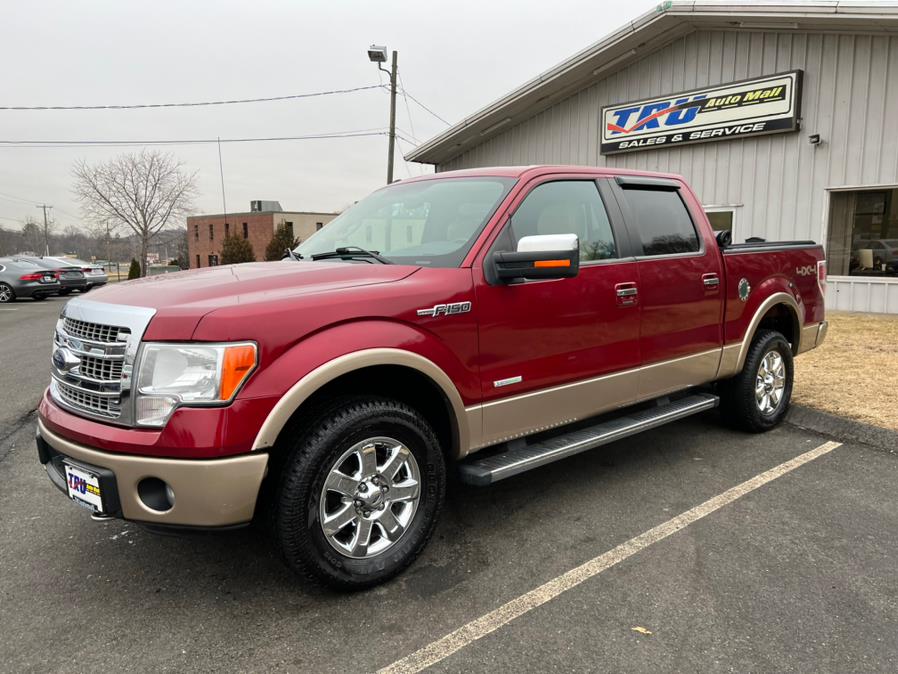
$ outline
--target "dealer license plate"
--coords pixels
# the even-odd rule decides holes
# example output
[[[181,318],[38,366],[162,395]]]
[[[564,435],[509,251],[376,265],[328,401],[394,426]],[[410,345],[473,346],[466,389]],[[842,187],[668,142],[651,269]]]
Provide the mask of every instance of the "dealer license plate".
[[[96,512],[103,512],[102,496],[100,487],[99,476],[82,468],[65,463],[65,468],[68,494],[76,503]]]

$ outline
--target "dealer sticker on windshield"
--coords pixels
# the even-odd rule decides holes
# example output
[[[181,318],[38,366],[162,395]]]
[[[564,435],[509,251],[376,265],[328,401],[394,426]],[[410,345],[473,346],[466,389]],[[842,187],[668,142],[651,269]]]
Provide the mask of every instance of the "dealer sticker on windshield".
[[[65,467],[68,495],[77,503],[97,512],[103,512],[101,489],[98,476],[91,472],[66,463]]]

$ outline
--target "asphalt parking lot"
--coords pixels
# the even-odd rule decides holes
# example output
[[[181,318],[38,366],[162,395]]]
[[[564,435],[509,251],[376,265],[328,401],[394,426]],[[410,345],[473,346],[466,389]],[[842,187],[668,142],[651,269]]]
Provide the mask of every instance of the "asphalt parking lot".
[[[430,663],[433,671],[895,671],[898,667],[898,543],[898,456],[862,445],[822,446],[832,439],[787,425],[760,437],[735,433],[721,427],[713,414],[690,419],[482,489],[454,486],[437,535],[421,559],[399,579],[371,591],[347,596],[313,588],[290,576],[255,530],[182,538],[157,536],[127,522],[96,523],[49,484],[33,447],[34,407],[46,382],[52,327],[63,301],[19,302],[0,311],[0,503],[0,671],[211,671],[373,671],[398,663],[391,671],[411,671]],[[569,571],[620,549],[617,561],[569,583]],[[668,536],[645,538],[656,527],[667,528]],[[798,457],[806,462],[786,470],[780,466]],[[700,513],[694,520],[671,520],[684,513]],[[521,610],[506,621],[508,603]]]

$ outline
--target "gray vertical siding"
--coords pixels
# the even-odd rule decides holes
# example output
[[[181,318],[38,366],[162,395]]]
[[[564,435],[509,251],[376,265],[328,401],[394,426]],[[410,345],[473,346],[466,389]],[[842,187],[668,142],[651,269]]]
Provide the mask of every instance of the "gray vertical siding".
[[[438,171],[469,167],[545,163],[565,163],[675,172],[686,176],[705,204],[739,204],[736,239],[754,235],[772,239],[823,239],[826,187],[898,183],[898,36],[744,32],[694,32],[591,86],[438,167]],[[804,69],[802,132],[683,146],[604,157],[599,154],[599,117],[602,106],[789,70]],[[819,133],[824,143],[815,147],[807,143],[807,135]]]

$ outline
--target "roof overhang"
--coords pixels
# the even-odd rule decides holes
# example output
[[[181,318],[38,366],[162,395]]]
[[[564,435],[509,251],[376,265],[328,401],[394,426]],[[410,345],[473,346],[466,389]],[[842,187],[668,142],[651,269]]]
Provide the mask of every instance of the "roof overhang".
[[[681,37],[697,30],[725,30],[787,32],[844,32],[878,34],[898,33],[898,2],[802,2],[798,0],[790,2],[740,4],[683,1],[663,2],[655,8],[459,122],[440,134],[413,149],[405,158],[410,161],[432,164],[445,163],[468,149],[527,119],[585,87],[640,59]]]

